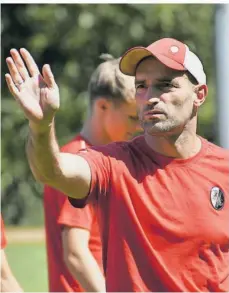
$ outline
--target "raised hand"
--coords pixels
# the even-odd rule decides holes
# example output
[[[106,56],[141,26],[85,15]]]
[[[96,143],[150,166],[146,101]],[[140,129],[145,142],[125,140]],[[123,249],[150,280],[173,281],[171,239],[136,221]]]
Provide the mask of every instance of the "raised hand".
[[[8,87],[10,91],[20,105],[26,116],[32,125],[39,129],[46,127],[50,124],[55,114],[59,107],[59,90],[49,65],[44,65],[42,69],[42,75],[40,72],[34,60],[30,54],[26,49],[20,49],[20,53],[15,49],[10,50],[11,57],[6,58],[7,65],[9,69],[10,74],[6,74],[5,76]]]

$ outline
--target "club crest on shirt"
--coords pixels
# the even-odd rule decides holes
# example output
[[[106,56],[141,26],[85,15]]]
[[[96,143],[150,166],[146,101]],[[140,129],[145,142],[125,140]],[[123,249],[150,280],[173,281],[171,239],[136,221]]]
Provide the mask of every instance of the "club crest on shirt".
[[[213,187],[211,190],[210,197],[211,203],[214,209],[219,210],[221,210],[223,208],[225,199],[224,198],[224,194],[222,190],[218,187]]]

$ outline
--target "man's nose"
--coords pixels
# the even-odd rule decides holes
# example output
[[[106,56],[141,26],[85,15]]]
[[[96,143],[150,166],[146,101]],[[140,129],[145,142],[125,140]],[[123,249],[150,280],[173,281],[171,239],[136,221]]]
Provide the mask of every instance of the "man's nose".
[[[152,97],[147,100],[147,105],[151,106],[154,105],[158,104],[160,100],[160,99],[156,97]]]
[[[146,104],[150,106],[151,105],[156,104],[160,101],[159,97],[156,96],[152,89],[152,87],[149,87],[146,95]]]

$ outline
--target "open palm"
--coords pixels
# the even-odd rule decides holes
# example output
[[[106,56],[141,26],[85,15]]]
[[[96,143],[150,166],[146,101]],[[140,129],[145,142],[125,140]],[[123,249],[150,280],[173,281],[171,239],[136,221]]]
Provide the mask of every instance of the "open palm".
[[[17,50],[13,49],[10,52],[12,57],[8,57],[6,60],[10,73],[5,75],[8,88],[20,105],[24,112],[26,117],[33,123],[42,126],[49,124],[59,106],[59,91],[54,79],[52,72],[49,65],[44,65],[42,69],[42,75],[40,72],[34,60],[30,54],[26,49],[20,49],[20,54]]]

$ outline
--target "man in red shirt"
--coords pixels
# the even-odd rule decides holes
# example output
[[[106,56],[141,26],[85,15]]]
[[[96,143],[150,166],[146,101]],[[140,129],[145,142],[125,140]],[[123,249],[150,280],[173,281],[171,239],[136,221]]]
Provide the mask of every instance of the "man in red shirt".
[[[8,262],[7,257],[4,250],[6,248],[7,242],[5,232],[4,221],[3,223],[2,215],[1,217],[1,292],[22,292],[22,290],[17,281],[15,277],[12,272]]]
[[[55,136],[53,119],[59,106],[58,89],[49,65],[43,66],[43,76],[46,86],[35,97],[30,94],[31,86],[31,78],[24,74],[25,68],[17,65],[21,57],[17,51],[11,52],[12,58],[6,58],[10,72],[6,78],[11,93],[16,97],[29,120],[30,132],[27,148],[27,154],[31,169],[37,180],[51,185],[69,195],[72,205],[79,207],[91,204],[98,206],[99,222],[102,234],[103,250],[103,258],[107,291],[154,291],[229,292],[229,186],[228,182],[229,168],[229,152],[196,135],[198,111],[207,96],[206,76],[201,61],[185,44],[174,39],[166,38],[157,41],[147,47],[135,47],[126,52],[120,62],[120,69],[124,74],[135,76],[137,108],[144,134],[128,142],[119,142],[91,148],[76,155],[60,153]],[[29,68],[33,80],[32,84],[38,91],[37,80],[39,74],[36,64],[29,53],[22,49],[21,54]],[[37,101],[42,101],[42,109]]]
[[[44,205],[47,253],[49,281],[49,292],[77,292],[85,290],[91,292],[98,292],[105,291],[105,283],[103,275],[102,254],[102,247],[97,218],[93,205],[88,205],[83,209],[77,209],[71,206],[65,195],[52,187],[46,186],[44,190]],[[91,77],[88,89],[89,89],[90,106],[87,120],[85,122],[81,132],[70,142],[61,148],[61,152],[76,154],[79,150],[84,149],[90,145],[100,145],[115,141],[127,140],[137,130],[138,120],[136,109],[134,79],[121,73],[119,69],[119,59],[113,59],[107,54],[107,61],[100,64]]]

